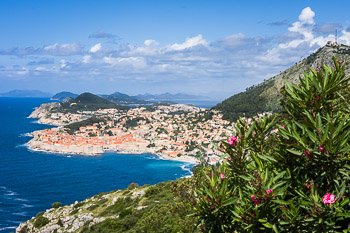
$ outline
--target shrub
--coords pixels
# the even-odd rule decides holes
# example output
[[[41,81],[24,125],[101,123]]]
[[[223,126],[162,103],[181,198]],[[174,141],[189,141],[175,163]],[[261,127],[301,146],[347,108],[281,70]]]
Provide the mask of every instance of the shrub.
[[[130,208],[126,208],[122,210],[121,211],[119,215],[119,218],[123,218],[128,215],[131,215],[132,213],[132,209]]]
[[[236,122],[234,134],[228,141],[220,143],[220,148],[226,154],[225,161],[221,165],[203,168],[196,172],[193,180],[188,186],[190,191],[183,195],[195,211],[199,219],[199,226],[206,232],[348,232],[350,227],[350,120],[348,99],[346,96],[348,92],[349,78],[344,75],[344,66],[334,59],[334,67],[324,66],[318,70],[312,70],[301,77],[299,84],[286,84],[282,92],[282,113],[274,115],[267,115],[249,120],[241,119]]]
[[[51,207],[56,209],[57,208],[61,207],[63,205],[59,202],[54,202]]]
[[[137,188],[140,186],[136,183],[133,182],[129,184],[127,188],[128,190],[132,190]]]
[[[46,225],[51,221],[42,215],[38,215],[40,216],[36,216],[35,220],[33,224],[33,226],[37,228],[41,228]]]

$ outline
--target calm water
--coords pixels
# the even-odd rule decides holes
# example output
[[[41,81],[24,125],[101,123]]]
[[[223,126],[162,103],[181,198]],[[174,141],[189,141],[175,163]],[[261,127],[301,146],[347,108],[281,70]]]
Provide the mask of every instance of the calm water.
[[[193,105],[198,107],[205,108],[209,109],[213,107],[222,101],[218,100],[187,100],[175,100],[176,103],[189,104]]]
[[[53,202],[58,201],[64,204],[70,204],[77,200],[79,201],[98,193],[127,187],[129,183],[134,182],[141,184],[152,184],[167,180],[173,180],[189,174],[189,164],[179,162],[160,160],[150,154],[140,155],[133,155],[107,154],[97,157],[90,157],[48,154],[28,151],[24,145],[30,138],[24,135],[29,132],[48,127],[44,125],[36,124],[34,120],[26,118],[35,107],[44,102],[48,102],[48,99],[23,98],[0,98],[0,120],[1,124],[0,133],[0,232],[12,232],[19,223],[29,219],[38,213],[50,207]]]

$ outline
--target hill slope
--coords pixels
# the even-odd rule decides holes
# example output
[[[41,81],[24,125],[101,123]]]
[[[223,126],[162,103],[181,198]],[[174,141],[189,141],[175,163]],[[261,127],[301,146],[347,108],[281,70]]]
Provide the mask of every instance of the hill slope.
[[[258,113],[269,111],[280,111],[280,102],[281,96],[280,91],[286,81],[293,82],[293,83],[298,82],[300,76],[304,73],[309,70],[309,67],[317,68],[322,64],[332,64],[331,60],[333,56],[337,57],[339,61],[350,62],[350,47],[345,45],[333,45],[329,44],[321,48],[301,61],[297,62],[296,64],[284,71],[260,84],[249,88],[244,92],[239,93],[230,97],[213,108],[222,111],[226,119],[235,120],[239,117],[244,115],[248,117],[252,117]],[[346,74],[350,74],[350,67],[347,66]]]
[[[81,202],[77,202],[71,205],[50,209],[44,212],[40,213],[34,218],[22,224],[17,228],[17,232],[82,232],[86,233],[97,232],[118,232],[122,233],[135,232],[174,232],[193,233],[198,232],[195,228],[196,221],[194,217],[187,216],[192,213],[190,208],[184,204],[173,194],[172,190],[180,180],[173,182],[166,182],[151,186],[135,187],[131,184],[128,189],[115,191],[108,193],[102,193]]]
[[[83,111],[94,111],[100,109],[113,108],[117,108],[116,104],[115,104],[110,101],[96,95],[86,92],[87,93],[83,93],[74,99],[70,99],[69,101],[61,103],[61,108],[57,110],[60,111],[66,111],[70,112]]]
[[[116,92],[112,94],[107,96],[103,96],[105,99],[110,100],[110,101],[119,105],[130,105],[137,104],[135,105],[146,104],[150,104],[150,102],[144,100],[138,99],[134,97],[118,92]]]
[[[51,97],[52,100],[57,100],[62,101],[66,99],[67,98],[74,98],[78,97],[78,94],[73,93],[64,91],[63,91],[61,92],[60,92]]]

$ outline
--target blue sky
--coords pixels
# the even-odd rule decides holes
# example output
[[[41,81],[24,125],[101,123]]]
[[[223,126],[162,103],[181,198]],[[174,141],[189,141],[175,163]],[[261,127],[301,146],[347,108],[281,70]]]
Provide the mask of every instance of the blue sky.
[[[180,92],[207,95],[216,98],[225,98],[265,79],[288,67],[325,44],[327,40],[334,40],[334,31],[338,30],[340,43],[350,44],[350,19],[347,12],[350,7],[350,2],[346,1],[278,1],[203,1],[169,1],[138,1],[70,0],[31,1],[1,0],[0,5],[0,26],[1,30],[0,45],[0,93],[13,89],[37,89],[54,93],[63,90],[78,92],[111,93],[117,91],[132,94],[145,93]]]

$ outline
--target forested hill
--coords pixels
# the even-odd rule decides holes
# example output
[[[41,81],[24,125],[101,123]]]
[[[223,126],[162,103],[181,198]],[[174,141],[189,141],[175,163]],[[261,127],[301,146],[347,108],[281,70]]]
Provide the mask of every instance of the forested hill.
[[[83,111],[95,111],[99,109],[114,108],[118,107],[117,106],[117,105],[110,101],[93,94],[87,92],[81,94],[75,98],[70,100],[66,102],[61,103],[61,108],[57,110],[60,111],[66,111],[70,112]]]
[[[350,62],[350,47],[345,45],[338,45],[333,43],[329,43],[304,59],[296,63],[291,67],[275,76],[258,85],[250,87],[245,91],[234,95],[230,97],[213,108],[222,111],[226,119],[235,120],[239,117],[242,116],[252,117],[258,113],[269,111],[280,111],[280,100],[281,96],[280,91],[286,81],[293,82],[293,83],[298,82],[300,76],[304,73],[309,70],[309,67],[317,68],[322,64],[332,64],[332,58],[333,56],[337,57],[339,61],[346,62]],[[350,74],[349,64],[346,69],[346,74]]]

